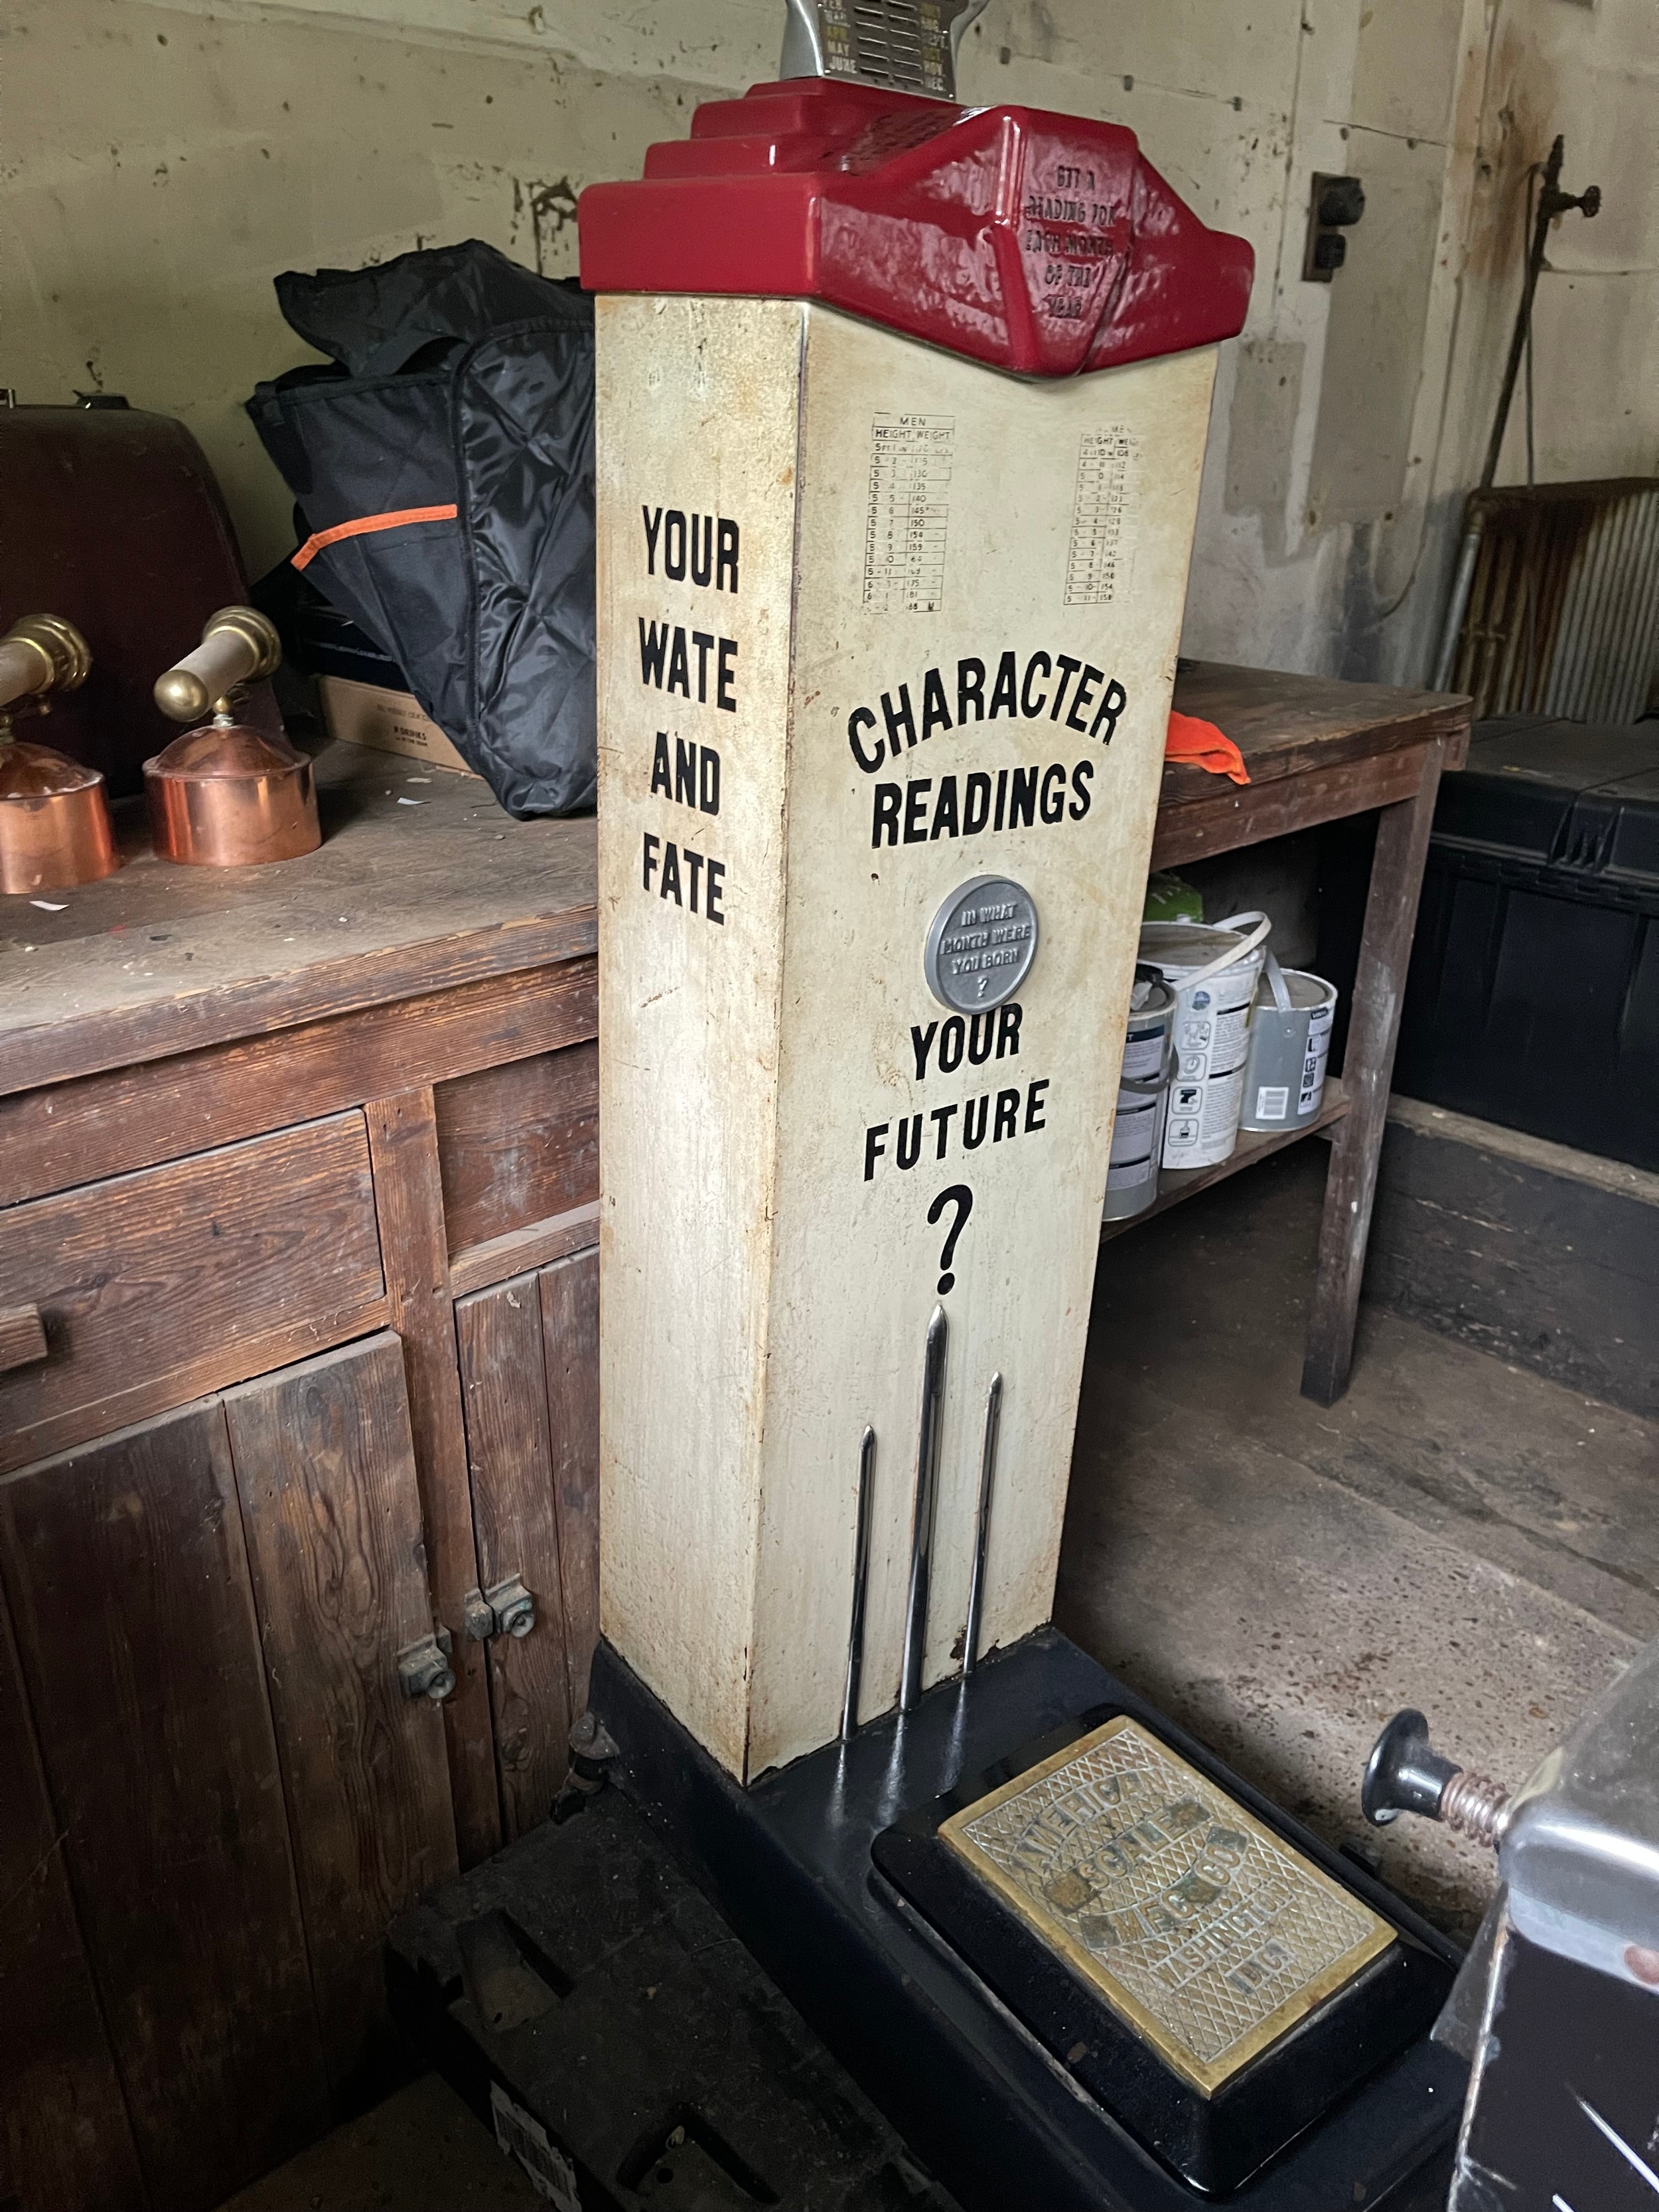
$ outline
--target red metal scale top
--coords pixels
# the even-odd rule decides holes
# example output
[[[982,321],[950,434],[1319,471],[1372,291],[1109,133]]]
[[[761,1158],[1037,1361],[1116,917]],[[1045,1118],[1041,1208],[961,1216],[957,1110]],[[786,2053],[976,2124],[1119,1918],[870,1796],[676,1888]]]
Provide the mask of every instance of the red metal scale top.
[[[650,147],[642,180],[589,186],[579,202],[581,282],[591,291],[811,297],[974,359],[1022,374],[1055,377],[1179,351],[1237,335],[1244,320],[1254,265],[1248,243],[1204,226],[1140,155],[1133,133],[1119,126],[1011,105],[974,109],[851,83],[803,79],[754,87],[741,99],[708,103],[695,111],[690,139]]]

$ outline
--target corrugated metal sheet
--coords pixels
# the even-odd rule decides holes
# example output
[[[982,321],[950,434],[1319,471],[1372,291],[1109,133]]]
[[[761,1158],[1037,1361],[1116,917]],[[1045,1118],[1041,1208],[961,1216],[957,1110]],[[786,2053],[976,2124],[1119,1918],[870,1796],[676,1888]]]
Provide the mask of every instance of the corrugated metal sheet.
[[[1480,519],[1482,536],[1474,584],[1459,641],[1452,688],[1474,695],[1476,720],[1511,712],[1540,713],[1590,723],[1632,723],[1644,712],[1659,661],[1659,480],[1638,478],[1486,489],[1470,495],[1465,525]]]

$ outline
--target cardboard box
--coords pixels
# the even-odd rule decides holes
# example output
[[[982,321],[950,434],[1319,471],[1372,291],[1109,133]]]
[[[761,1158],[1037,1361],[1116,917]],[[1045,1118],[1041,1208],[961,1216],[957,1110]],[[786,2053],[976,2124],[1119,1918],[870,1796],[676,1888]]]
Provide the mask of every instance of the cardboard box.
[[[331,738],[416,759],[433,767],[468,775],[475,774],[446,735],[425,714],[413,696],[326,674],[317,678],[323,719]]]

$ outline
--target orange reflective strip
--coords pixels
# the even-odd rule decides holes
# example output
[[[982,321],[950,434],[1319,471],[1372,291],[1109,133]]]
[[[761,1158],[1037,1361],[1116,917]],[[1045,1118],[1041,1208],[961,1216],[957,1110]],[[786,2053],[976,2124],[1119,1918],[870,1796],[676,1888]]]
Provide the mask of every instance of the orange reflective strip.
[[[291,565],[301,572],[322,549],[345,539],[417,523],[453,520],[459,512],[456,503],[452,503],[407,509],[353,520],[313,534],[291,558]]]

